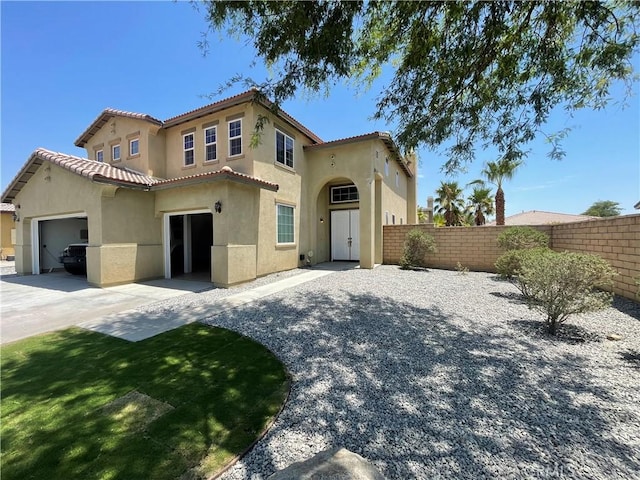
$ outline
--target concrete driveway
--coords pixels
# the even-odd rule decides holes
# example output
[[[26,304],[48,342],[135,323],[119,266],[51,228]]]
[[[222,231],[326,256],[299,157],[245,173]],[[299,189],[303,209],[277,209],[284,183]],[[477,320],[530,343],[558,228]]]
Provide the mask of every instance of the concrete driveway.
[[[1,318],[0,323],[0,340],[3,344],[45,332],[61,329],[104,316],[159,301],[212,288],[210,283],[175,279],[167,280],[163,279],[106,288],[89,287],[85,277],[71,275],[65,272],[55,272],[46,274],[25,276],[7,275],[0,277]]]

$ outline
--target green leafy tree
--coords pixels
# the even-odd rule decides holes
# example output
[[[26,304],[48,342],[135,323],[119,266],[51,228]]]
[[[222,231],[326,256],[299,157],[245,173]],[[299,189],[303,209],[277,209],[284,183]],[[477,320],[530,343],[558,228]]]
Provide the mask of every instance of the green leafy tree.
[[[465,210],[465,206],[463,196],[463,191],[459,186],[457,182],[441,182],[440,186],[436,191],[435,203],[438,205],[436,211],[444,216],[446,226],[461,226]]]
[[[557,326],[563,322],[571,315],[604,309],[611,304],[612,294],[599,289],[612,286],[612,279],[617,273],[606,261],[597,255],[566,252],[559,253],[548,249],[538,249],[530,251],[521,257],[521,264],[516,283],[525,296],[529,307],[546,315],[546,323],[550,334],[556,334]]]
[[[419,228],[414,228],[407,233],[406,239],[404,245],[403,254],[400,260],[400,265],[403,269],[407,269],[415,267],[426,267],[428,254],[437,252],[435,240],[432,236],[427,234]]]
[[[601,217],[606,217],[617,216],[621,214],[621,209],[619,206],[619,202],[609,201],[595,201],[584,213],[583,211],[582,215],[587,215]]]
[[[313,92],[326,91],[337,82],[348,79],[356,86],[370,86],[383,71],[392,71],[392,77],[380,93],[374,116],[399,126],[396,135],[397,142],[407,150],[423,144],[433,147],[448,142],[446,169],[449,173],[474,159],[476,148],[492,144],[497,151],[497,158],[520,159],[526,154],[525,145],[538,135],[546,135],[552,144],[551,157],[561,158],[563,154],[559,144],[566,131],[546,133],[542,131],[551,111],[561,105],[568,113],[583,108],[602,108],[609,102],[612,83],[621,80],[630,92],[634,76],[631,60],[639,45],[640,3],[632,1],[598,2],[594,1],[522,2],[363,1],[277,2],[264,0],[234,1],[206,0],[196,4],[204,13],[212,31],[224,31],[253,45],[257,57],[268,66],[273,77],[257,81],[240,76],[229,80],[228,84],[245,80],[274,101],[274,107],[295,96],[300,88]],[[210,48],[206,34],[200,46],[205,53]]]
[[[474,215],[474,222],[476,226],[484,225],[486,222],[486,215],[493,215],[494,209],[493,197],[491,195],[491,189],[486,187],[480,187],[476,186],[468,199],[469,205]]]

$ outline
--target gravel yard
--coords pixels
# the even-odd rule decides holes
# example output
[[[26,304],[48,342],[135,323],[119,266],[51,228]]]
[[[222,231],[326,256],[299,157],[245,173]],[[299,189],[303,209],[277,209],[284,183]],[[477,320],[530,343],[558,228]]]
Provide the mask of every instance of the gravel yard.
[[[571,319],[557,340],[542,333],[539,314],[528,310],[512,285],[486,273],[429,270],[424,272],[403,271],[394,266],[381,266],[373,270],[344,270],[207,319],[206,323],[229,328],[262,342],[284,361],[294,380],[289,401],[270,432],[246,456],[222,476],[226,479],[266,479],[270,474],[329,447],[342,446],[369,459],[388,479],[431,478],[527,478],[640,479],[640,306],[619,298],[612,309]],[[207,295],[223,295],[215,290],[197,294],[198,301],[207,301]],[[623,336],[619,342],[605,339],[610,332]],[[185,296],[181,302],[193,302],[197,296]],[[181,307],[165,304],[161,310]]]

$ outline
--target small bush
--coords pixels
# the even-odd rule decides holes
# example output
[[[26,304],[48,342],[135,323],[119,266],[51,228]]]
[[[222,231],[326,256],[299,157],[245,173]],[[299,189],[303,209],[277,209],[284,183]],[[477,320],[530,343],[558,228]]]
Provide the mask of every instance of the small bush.
[[[496,270],[502,278],[512,279],[517,276],[523,257],[540,252],[549,251],[549,248],[536,248],[520,250],[509,250],[498,258],[495,264]]]
[[[508,251],[545,247],[549,247],[549,236],[545,233],[530,227],[510,227],[501,232],[497,238],[497,242],[500,247]]]
[[[612,294],[597,289],[612,285],[612,279],[616,272],[608,263],[599,256],[566,252],[560,253],[547,249],[528,250],[521,258],[516,284],[525,296],[529,308],[545,314],[549,333],[555,334],[558,325],[563,322],[572,314],[584,313],[603,309],[611,304]]]
[[[400,266],[405,269],[415,267],[426,267],[427,265],[426,258],[427,254],[437,252],[435,239],[418,228],[415,228],[408,232],[405,240],[403,254],[400,260]]]

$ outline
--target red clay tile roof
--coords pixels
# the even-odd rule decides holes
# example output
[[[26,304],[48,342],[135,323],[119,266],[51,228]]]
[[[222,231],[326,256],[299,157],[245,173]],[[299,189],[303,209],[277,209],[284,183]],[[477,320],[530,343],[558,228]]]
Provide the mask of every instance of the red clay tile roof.
[[[388,132],[381,132],[378,131],[369,133],[335,140],[312,145],[303,146],[305,150],[314,150],[368,140],[377,139],[383,141],[394,157],[397,162],[409,177],[413,177],[413,172],[409,167],[408,163],[404,159],[397,146]]]
[[[124,111],[111,108],[106,108],[75,141],[74,144],[79,147],[83,147],[109,120],[111,118],[116,116],[137,119],[147,121],[156,125],[162,126],[162,121],[155,118],[149,115],[145,114]]]
[[[551,212],[533,210],[513,215],[505,218],[505,225],[509,226],[524,225],[542,225],[562,223],[570,223],[582,221],[598,219],[599,217]],[[487,223],[488,226],[495,225],[495,221]]]
[[[262,98],[256,98],[257,90],[252,89],[213,103],[178,115],[165,120],[164,122],[146,114],[136,113],[108,108],[103,111],[92,123],[76,140],[74,144],[79,147],[84,147],[91,137],[113,117],[118,116],[144,120],[166,128],[170,127],[237,105],[255,100],[267,108],[271,108],[273,104],[269,100]],[[281,118],[306,135],[315,142],[322,143],[322,139],[316,135],[310,130],[280,108],[277,113]]]
[[[55,164],[69,171],[98,183],[107,183],[129,188],[134,188],[147,190],[160,189],[182,186],[213,180],[229,180],[241,183],[250,184],[273,191],[278,191],[278,185],[255,177],[231,170],[228,166],[218,171],[204,173],[172,179],[163,179],[143,174],[135,171],[80,157],[51,151],[43,148],[38,148],[33,153],[20,171],[2,194],[2,201],[9,201],[14,199],[17,194],[45,161]]]

